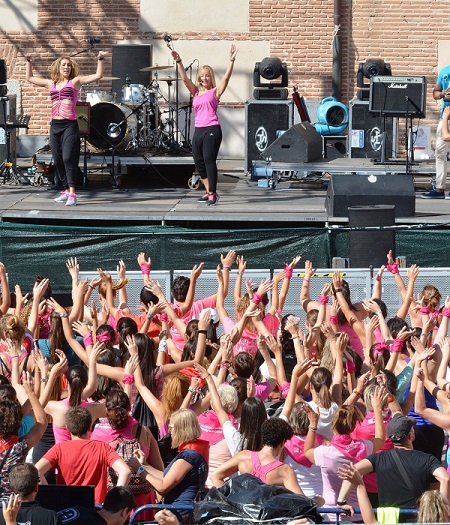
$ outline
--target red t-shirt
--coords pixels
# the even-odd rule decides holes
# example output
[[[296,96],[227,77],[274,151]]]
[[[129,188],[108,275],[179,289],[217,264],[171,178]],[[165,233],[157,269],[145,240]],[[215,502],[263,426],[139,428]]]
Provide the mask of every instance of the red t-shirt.
[[[125,313],[122,309],[118,309],[115,314],[114,318],[118,321],[124,317],[128,317],[134,320],[137,324],[139,331],[147,319],[146,314],[143,314],[139,316],[129,313]],[[149,326],[147,334],[150,338],[158,337],[161,330],[157,324],[152,321]]]
[[[121,457],[113,450],[109,444],[93,440],[79,439],[60,443],[52,447],[43,457],[51,463],[52,467],[58,469],[57,476],[57,484],[64,485],[95,485],[95,504],[103,504],[107,491],[107,468],[112,466],[115,461]]]

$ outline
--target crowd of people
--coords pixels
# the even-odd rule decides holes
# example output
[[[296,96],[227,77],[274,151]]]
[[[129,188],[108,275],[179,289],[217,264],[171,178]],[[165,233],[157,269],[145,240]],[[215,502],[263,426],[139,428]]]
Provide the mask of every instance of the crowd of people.
[[[306,259],[301,276],[293,277],[301,258],[294,257],[284,270],[257,284],[245,278],[248,260],[232,251],[218,257],[216,294],[197,298],[196,289],[204,264],[195,265],[189,276],[175,276],[169,298],[151,277],[152,259],[141,252],[136,259],[143,276],[138,315],[128,308],[126,264],[119,260],[116,278],[100,268],[96,279],[81,279],[77,258],[65,262],[72,288],[72,305],[63,307],[53,298],[50,279],[37,275],[32,292],[26,295],[16,284],[13,304],[6,269],[0,262],[0,498],[3,504],[3,523],[92,523],[123,524],[137,506],[158,503],[177,506],[174,512],[143,511],[139,519],[155,519],[161,523],[192,523],[192,504],[212,489],[222,491],[235,475],[249,474],[270,485],[279,485],[321,508],[333,508],[355,521],[390,523],[402,521],[402,510],[417,512],[419,522],[449,522],[450,480],[445,461],[445,432],[450,430],[448,322],[450,317],[450,297],[443,299],[434,284],[417,291],[414,286],[421,269],[412,264],[404,280],[390,254],[377,276],[372,296],[359,303],[352,302],[349,285],[338,271],[324,286],[319,297],[311,297],[310,286],[315,274],[313,263]],[[94,485],[97,510],[77,506],[55,513],[40,506],[36,499],[41,484]],[[402,301],[397,312],[388,312],[381,293],[385,279],[394,279]],[[302,279],[297,311],[284,311],[292,279]],[[228,312],[224,302],[233,284],[235,312]],[[302,308],[307,313],[304,325],[297,316]],[[326,519],[334,521],[337,514],[329,512]]]

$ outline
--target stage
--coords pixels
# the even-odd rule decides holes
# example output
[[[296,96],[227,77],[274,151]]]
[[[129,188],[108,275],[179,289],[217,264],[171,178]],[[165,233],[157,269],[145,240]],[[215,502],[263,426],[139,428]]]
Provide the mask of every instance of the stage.
[[[136,225],[143,224],[184,226],[190,228],[263,228],[269,226],[289,227],[343,225],[348,221],[345,217],[328,217],[325,208],[325,200],[330,174],[349,173],[392,177],[405,172],[405,164],[379,165],[365,159],[336,159],[332,161],[293,165],[273,165],[275,187],[263,187],[264,179],[252,180],[244,170],[244,159],[219,159],[219,204],[210,207],[197,201],[203,190],[189,189],[188,182],[193,173],[192,157],[153,157],[145,163],[142,156],[134,157],[121,157],[121,172],[119,188],[113,186],[110,171],[111,158],[89,159],[87,185],[77,191],[78,205],[74,208],[52,202],[58,191],[46,186],[0,184],[0,221],[6,222],[62,225],[66,224],[89,225]],[[450,225],[450,200],[421,200],[420,195],[429,188],[434,169],[434,161],[421,161],[411,167],[414,182],[416,213],[412,217],[396,218],[397,225]],[[26,172],[31,163],[30,159],[18,159],[17,165]],[[48,160],[39,154],[38,161]]]

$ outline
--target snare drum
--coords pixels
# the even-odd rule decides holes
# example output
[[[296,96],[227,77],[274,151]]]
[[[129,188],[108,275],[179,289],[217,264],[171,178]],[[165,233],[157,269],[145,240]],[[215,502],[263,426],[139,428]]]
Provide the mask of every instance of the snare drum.
[[[110,102],[115,103],[116,93],[100,90],[90,90],[86,92],[86,102],[90,103],[92,106],[97,104],[101,102]]]
[[[145,101],[145,92],[147,91],[144,85],[136,84],[129,84],[131,85],[126,85],[122,87],[122,103],[131,106],[135,106],[140,104]]]
[[[89,144],[98,150],[108,150],[114,148],[125,149],[135,137],[137,133],[137,118],[130,109],[123,105],[106,102],[101,102],[91,107],[90,118],[90,133]]]

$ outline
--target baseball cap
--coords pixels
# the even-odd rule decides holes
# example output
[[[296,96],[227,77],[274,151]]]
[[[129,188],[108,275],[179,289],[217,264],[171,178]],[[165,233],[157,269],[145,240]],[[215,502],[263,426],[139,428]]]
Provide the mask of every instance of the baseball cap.
[[[393,443],[398,443],[404,440],[416,423],[415,417],[399,415],[394,417],[388,424],[387,428],[387,432],[388,436]]]
[[[220,320],[217,310],[214,308],[205,308],[200,312],[199,319],[201,318],[204,313],[204,312],[209,311],[210,313],[210,317],[214,324],[218,323]]]

